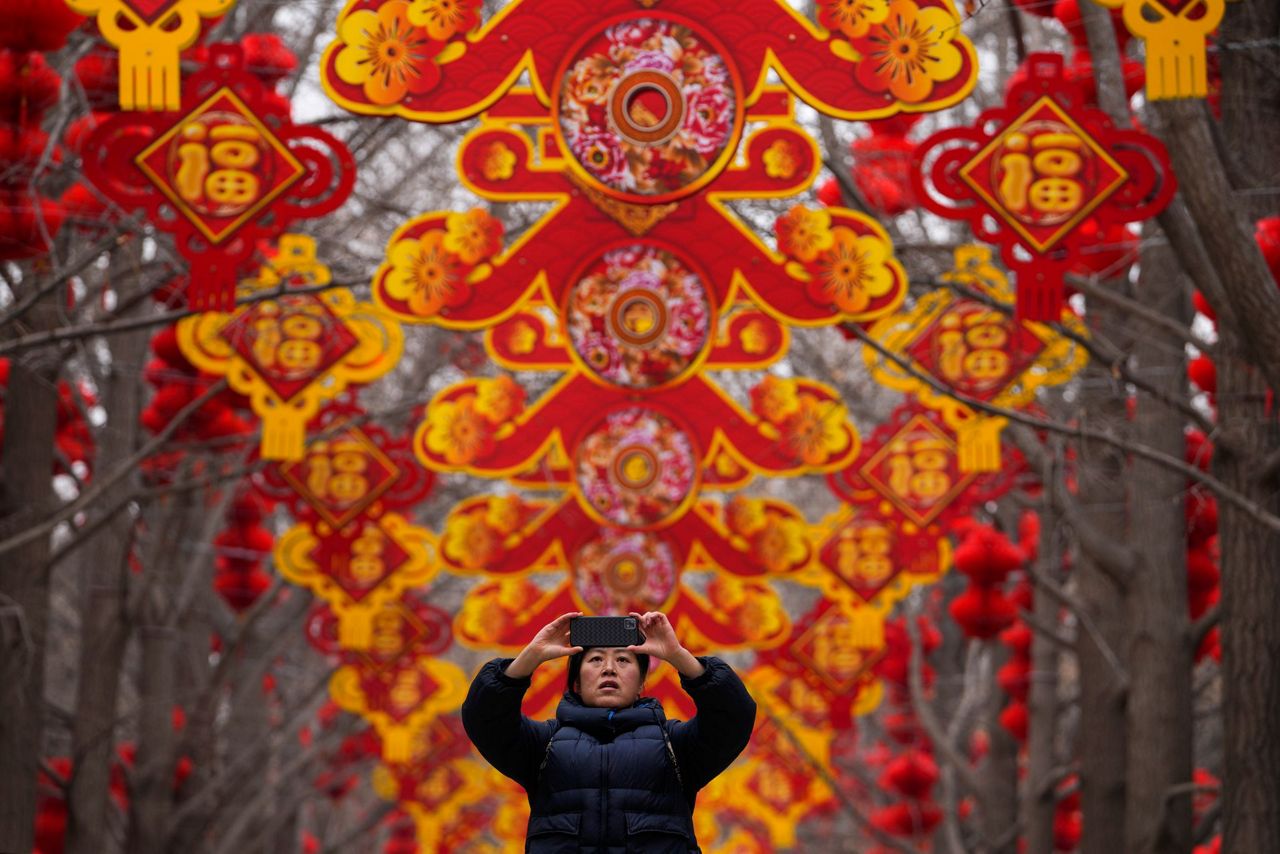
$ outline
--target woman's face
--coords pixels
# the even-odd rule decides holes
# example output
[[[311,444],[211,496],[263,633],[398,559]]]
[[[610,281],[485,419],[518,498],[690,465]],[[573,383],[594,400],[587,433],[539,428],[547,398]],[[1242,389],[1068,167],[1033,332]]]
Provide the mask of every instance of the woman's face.
[[[621,648],[594,648],[586,650],[578,677],[574,687],[587,707],[624,708],[630,706],[640,697],[643,681],[635,654]]]

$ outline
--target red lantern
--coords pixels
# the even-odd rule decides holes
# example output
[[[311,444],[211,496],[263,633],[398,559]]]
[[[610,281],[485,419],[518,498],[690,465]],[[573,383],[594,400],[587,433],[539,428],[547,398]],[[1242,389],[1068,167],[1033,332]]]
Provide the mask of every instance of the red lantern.
[[[1015,608],[1008,598],[998,589],[974,585],[951,601],[948,611],[967,637],[982,639],[990,639],[1012,624],[1016,618]]]
[[[1211,402],[1216,394],[1217,383],[1216,366],[1211,358],[1201,355],[1192,360],[1188,365],[1188,375],[1192,382],[1200,389],[1210,396]]]
[[[1186,560],[1188,576],[1187,581],[1189,594],[1205,594],[1217,588],[1220,580],[1220,572],[1216,562],[1206,549],[1200,547],[1188,551]]]
[[[1185,435],[1186,445],[1185,458],[1187,463],[1194,465],[1204,471],[1208,471],[1212,462],[1213,452],[1213,445],[1201,430],[1191,429]]]
[[[1018,622],[1006,630],[1000,633],[1000,639],[1003,644],[1008,647],[1015,656],[1022,658],[1029,658],[1033,635],[1032,631],[1023,622]]]
[[[46,109],[58,101],[60,78],[40,53],[22,53],[0,48],[0,121],[16,125],[37,125]]]
[[[84,56],[75,63],[74,70],[84,90],[91,109],[95,111],[118,111],[119,76],[119,66],[118,53],[113,50],[93,50]]]
[[[1023,565],[1025,558],[1023,552],[1010,542],[1004,534],[984,526],[974,526],[954,552],[953,561],[956,569],[970,578],[974,584],[990,586],[1002,583],[1009,573]]]
[[[1091,55],[1085,50],[1077,50],[1070,65],[1066,67],[1064,72],[1066,79],[1081,86],[1087,106],[1098,107],[1096,80],[1093,68]],[[1141,63],[1131,59],[1123,59],[1121,71],[1126,98],[1131,98],[1145,85],[1145,68]]]
[[[888,763],[879,781],[881,787],[893,790],[902,796],[914,800],[921,800],[927,797],[938,780],[939,772],[937,764],[929,754],[919,750],[910,750]]]
[[[1029,661],[1020,657],[1013,657],[1000,668],[997,673],[997,682],[1007,695],[1018,701],[1025,702],[1029,693],[1030,671]]]
[[[1192,548],[1201,547],[1218,533],[1219,521],[1218,504],[1216,498],[1193,489],[1187,495],[1185,504],[1186,534],[1188,546]]]
[[[1256,221],[1255,239],[1266,261],[1274,279],[1280,284],[1280,216],[1273,216]]]
[[[1079,275],[1094,275],[1109,278],[1122,277],[1126,272],[1130,264],[1137,260],[1139,241],[1124,223],[1101,225],[1094,219],[1088,219],[1079,226],[1080,252],[1077,265],[1072,271]]]
[[[52,238],[59,230],[65,218],[65,211],[58,202],[29,193],[10,190],[0,190],[0,260],[18,260],[39,256],[48,252]]]
[[[1029,723],[1028,709],[1025,703],[1016,700],[1009,703],[999,716],[999,722],[1018,742],[1024,743],[1027,738]]]
[[[269,86],[274,86],[282,79],[294,71],[297,66],[297,58],[287,47],[281,37],[274,33],[250,33],[241,38],[240,43],[245,53],[245,69],[256,76]]]
[[[839,206],[843,204],[843,195],[837,179],[833,178],[827,178],[819,187],[817,193],[818,200],[823,204],[827,206]]]
[[[1068,852],[1074,851],[1078,848],[1082,833],[1082,818],[1080,812],[1060,809],[1056,812],[1053,824],[1053,832],[1054,846],[1057,851]]]
[[[1087,52],[1089,46],[1086,32],[1080,13],[1078,0],[1058,0],[1052,6],[1052,16],[1062,23],[1066,29],[1076,49],[1076,55]],[[1114,7],[1110,12],[1119,50],[1122,55],[1131,36],[1123,22],[1122,10]]]
[[[927,834],[933,830],[941,819],[941,812],[936,805],[928,802],[922,803],[896,803],[878,810],[871,816],[871,823],[883,832],[894,835],[907,837]]]
[[[916,145],[900,137],[881,135],[853,140],[849,148],[853,156],[852,180],[871,210],[883,216],[895,216],[915,207],[916,197],[912,185],[912,153]]]
[[[34,125],[10,125],[0,124],[0,187],[13,191],[24,190],[31,186],[35,173],[48,142],[48,135]]]

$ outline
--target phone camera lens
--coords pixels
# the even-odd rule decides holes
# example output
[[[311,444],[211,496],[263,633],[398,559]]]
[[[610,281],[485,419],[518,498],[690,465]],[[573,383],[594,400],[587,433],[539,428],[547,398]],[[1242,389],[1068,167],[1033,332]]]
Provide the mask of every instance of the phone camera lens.
[[[624,628],[628,630],[632,630],[636,628],[636,622],[634,618],[626,618],[624,621]]]

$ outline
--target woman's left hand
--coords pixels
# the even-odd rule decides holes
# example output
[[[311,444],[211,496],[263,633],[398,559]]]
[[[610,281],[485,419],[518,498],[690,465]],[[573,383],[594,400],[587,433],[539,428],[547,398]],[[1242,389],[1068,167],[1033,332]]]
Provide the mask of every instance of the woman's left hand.
[[[645,643],[629,647],[632,652],[648,654],[670,663],[685,677],[695,677],[700,675],[704,668],[696,658],[683,647],[666,615],[661,612],[654,611],[641,614],[632,611],[631,616],[636,618],[645,637]]]

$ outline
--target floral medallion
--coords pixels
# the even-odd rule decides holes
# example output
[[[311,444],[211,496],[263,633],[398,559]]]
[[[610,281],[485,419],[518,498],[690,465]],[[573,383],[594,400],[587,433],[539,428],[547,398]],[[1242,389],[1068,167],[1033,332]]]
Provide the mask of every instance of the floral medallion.
[[[612,385],[635,389],[649,389],[670,384],[689,374],[710,342],[711,306],[703,280],[671,251],[647,244],[630,244],[606,251],[590,265],[569,292],[563,315],[573,349],[592,375]]]
[[[612,411],[586,433],[579,443],[575,463],[575,478],[582,499],[587,507],[608,522],[628,528],[640,528],[657,525],[678,514],[693,497],[697,478],[697,456],[690,436],[666,415],[647,407],[633,407]]]
[[[674,591],[678,573],[675,557],[668,543],[651,533],[635,531],[627,532],[605,529],[602,534],[583,545],[574,559],[574,590],[586,607],[597,614],[624,614],[634,611],[642,612],[660,608]]]
[[[559,78],[561,82],[555,109],[561,144],[590,185],[630,202],[653,203],[690,195],[710,180],[730,160],[742,125],[742,107],[736,75],[723,50],[691,24],[669,18],[649,17],[619,21],[591,35],[571,57]]]

